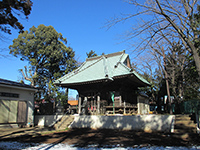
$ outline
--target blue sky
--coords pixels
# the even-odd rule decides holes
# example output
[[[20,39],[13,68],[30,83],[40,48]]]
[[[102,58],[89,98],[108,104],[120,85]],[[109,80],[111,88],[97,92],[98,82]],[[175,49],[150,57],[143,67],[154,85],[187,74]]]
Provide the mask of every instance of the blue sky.
[[[106,22],[113,17],[117,17],[123,14],[129,14],[135,12],[134,6],[127,3],[122,0],[56,0],[33,0],[33,5],[31,13],[29,16],[28,20],[27,20],[20,16],[20,21],[24,26],[26,31],[34,25],[36,27],[41,24],[43,24],[47,26],[51,25],[55,28],[57,32],[62,33],[63,37],[67,38],[68,42],[67,46],[72,47],[75,52],[77,59],[82,62],[86,59],[86,53],[93,49],[99,56],[103,53],[107,54],[110,53],[121,51],[125,49],[126,53],[130,54],[132,49],[128,43],[122,42],[123,38],[123,33],[127,31],[134,24],[133,20],[128,21],[123,23],[119,23],[108,30],[105,26]],[[19,69],[23,68],[23,66],[27,65],[27,62],[23,62],[9,54],[9,50],[0,52],[1,55],[9,55],[6,57],[0,57],[0,65],[1,69],[0,74],[0,78],[7,79],[14,81],[18,81],[21,75],[18,70]],[[14,29],[11,36],[5,35],[7,40],[0,41],[1,47],[7,49],[12,44],[12,40],[18,36],[18,32]]]

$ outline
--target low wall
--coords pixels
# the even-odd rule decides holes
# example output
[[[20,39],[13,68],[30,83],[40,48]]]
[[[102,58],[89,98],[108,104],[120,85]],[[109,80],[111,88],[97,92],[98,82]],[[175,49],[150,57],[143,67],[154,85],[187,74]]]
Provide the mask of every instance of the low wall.
[[[74,122],[69,126],[72,128],[91,128],[98,129],[96,128],[105,129],[114,129],[131,130],[135,130],[149,132],[156,131],[169,132],[173,132],[174,126],[174,122],[175,116],[173,115],[146,115],[126,116],[88,116],[84,115],[86,116],[75,116]]]
[[[59,120],[63,115],[35,115],[34,121],[34,125],[41,126],[48,126],[52,125],[55,121]]]

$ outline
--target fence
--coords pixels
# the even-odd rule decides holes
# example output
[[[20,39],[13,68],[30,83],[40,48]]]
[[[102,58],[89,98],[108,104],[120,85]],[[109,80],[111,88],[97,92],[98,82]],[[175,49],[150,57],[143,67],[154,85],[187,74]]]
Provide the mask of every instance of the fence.
[[[193,113],[200,114],[200,100],[190,100],[186,101],[183,101],[180,105],[180,109],[181,113],[186,114],[192,114]]]

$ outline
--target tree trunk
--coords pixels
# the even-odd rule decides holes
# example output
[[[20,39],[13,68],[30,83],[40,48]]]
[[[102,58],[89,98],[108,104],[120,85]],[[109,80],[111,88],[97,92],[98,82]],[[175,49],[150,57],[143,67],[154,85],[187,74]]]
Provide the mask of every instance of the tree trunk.
[[[171,101],[170,97],[172,96],[170,96],[169,85],[168,77],[167,73],[165,73],[166,79],[167,95],[167,97],[169,104],[170,110],[170,114],[173,114],[171,105]],[[166,71],[165,70],[165,72],[166,72]]]
[[[165,58],[166,60],[164,50],[162,46],[163,57],[164,65],[164,71],[166,83],[167,93],[167,97],[169,104],[170,110],[170,114],[173,114],[171,104],[171,98],[170,100],[171,95],[170,97],[169,83],[168,78],[169,80],[168,74],[166,70],[166,62]]]
[[[200,83],[200,58],[198,53],[197,48],[196,49],[193,45],[192,48],[193,57],[195,62],[196,69],[198,73],[198,80]]]
[[[171,66],[172,64],[172,69],[171,82],[173,94],[174,97],[178,97],[175,95],[177,95],[175,83],[175,77],[176,79],[175,74],[175,53],[173,49],[172,52],[172,62]]]

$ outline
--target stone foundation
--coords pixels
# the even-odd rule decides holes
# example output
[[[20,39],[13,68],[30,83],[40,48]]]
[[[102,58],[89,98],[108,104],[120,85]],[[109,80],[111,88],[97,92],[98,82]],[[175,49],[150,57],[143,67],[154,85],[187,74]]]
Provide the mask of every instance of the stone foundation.
[[[88,128],[99,129],[97,128],[104,129],[116,129],[129,130],[133,130],[149,132],[157,131],[168,132],[173,132],[174,126],[174,122],[175,116],[173,115],[145,115],[125,116],[90,116],[85,115],[81,116],[75,116],[75,118],[74,120],[70,126],[72,128]]]

